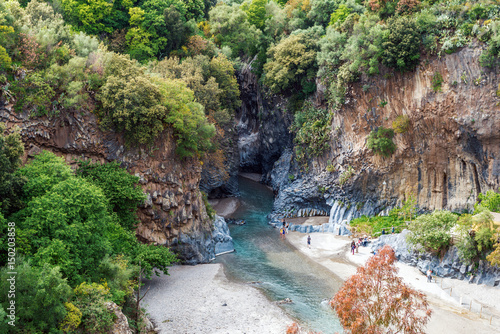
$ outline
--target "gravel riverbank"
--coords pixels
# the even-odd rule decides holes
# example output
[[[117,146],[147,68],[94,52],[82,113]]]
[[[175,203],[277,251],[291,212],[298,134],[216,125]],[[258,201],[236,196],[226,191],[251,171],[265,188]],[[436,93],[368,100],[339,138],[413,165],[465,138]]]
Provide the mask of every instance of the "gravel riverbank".
[[[259,291],[250,285],[232,282],[226,278],[221,264],[204,264],[195,266],[175,266],[169,269],[170,276],[164,275],[147,280],[143,291],[149,290],[146,296],[141,303],[161,334],[200,334],[204,333],[217,334],[247,334],[256,333],[281,334],[286,332],[287,326],[294,322],[277,305],[271,302]]]

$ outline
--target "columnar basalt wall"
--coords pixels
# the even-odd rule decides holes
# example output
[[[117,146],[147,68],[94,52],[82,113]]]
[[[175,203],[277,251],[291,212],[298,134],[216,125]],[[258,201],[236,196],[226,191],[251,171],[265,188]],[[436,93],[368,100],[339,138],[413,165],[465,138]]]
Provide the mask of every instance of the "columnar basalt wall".
[[[206,213],[202,198],[198,187],[201,175],[201,167],[197,160],[179,161],[175,154],[175,142],[171,134],[165,131],[150,148],[126,148],[122,135],[112,132],[104,132],[99,128],[97,119],[93,114],[74,112],[65,112],[53,118],[41,117],[31,118],[26,114],[17,114],[6,105],[0,109],[0,122],[7,123],[7,129],[19,127],[25,146],[25,161],[43,150],[49,150],[62,157],[70,164],[74,166],[76,159],[90,159],[101,163],[113,161],[117,161],[131,173],[139,177],[139,183],[148,197],[138,212],[139,222],[136,232],[138,238],[144,242],[169,246],[179,253],[181,259],[188,263],[208,262],[214,255],[214,246],[211,236],[212,224]]]
[[[323,197],[326,204],[340,201],[358,208],[357,212],[368,211],[377,213],[399,204],[413,194],[416,198],[418,207],[423,210],[445,209],[459,211],[472,209],[480,192],[499,189],[500,183],[500,123],[499,72],[479,66],[478,58],[482,50],[478,46],[462,49],[456,53],[441,57],[424,58],[412,73],[384,72],[375,77],[365,77],[349,87],[345,104],[335,112],[331,132],[332,138],[331,149],[325,156],[310,163],[307,170],[297,180],[289,182],[277,199],[275,210],[280,213],[294,204],[303,201],[303,182],[314,184],[318,190],[308,197],[316,199]],[[398,150],[391,157],[385,158],[375,155],[366,146],[366,139],[369,133],[381,126],[389,128],[399,115],[406,115],[410,121],[408,131],[393,137]],[[433,90],[432,79],[437,72],[442,75],[443,81],[438,91]],[[339,180],[349,166],[353,167],[354,175],[341,185]],[[334,167],[332,173],[326,170],[326,166]],[[365,204],[369,204],[369,209],[363,209]]]

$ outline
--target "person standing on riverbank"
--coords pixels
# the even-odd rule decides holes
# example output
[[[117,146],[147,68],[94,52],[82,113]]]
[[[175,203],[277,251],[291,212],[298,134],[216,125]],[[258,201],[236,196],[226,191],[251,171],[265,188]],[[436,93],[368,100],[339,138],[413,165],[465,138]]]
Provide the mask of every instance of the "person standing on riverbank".
[[[308,235],[307,240],[308,248],[310,248],[311,243],[311,239],[310,235]]]
[[[354,255],[354,250],[355,252],[356,246],[354,239],[351,243],[351,247],[352,255]]]

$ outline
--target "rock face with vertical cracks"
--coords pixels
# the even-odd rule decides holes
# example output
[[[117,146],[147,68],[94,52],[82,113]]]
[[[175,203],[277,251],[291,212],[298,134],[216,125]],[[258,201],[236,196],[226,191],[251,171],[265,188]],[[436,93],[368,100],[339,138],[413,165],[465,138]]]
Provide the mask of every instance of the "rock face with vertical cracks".
[[[251,72],[251,68],[248,66],[238,73],[238,81],[240,86],[242,105],[237,111],[236,120],[238,135],[239,139],[238,142],[240,170],[246,172],[262,173],[265,181],[270,181],[270,173],[273,167],[274,162],[279,159],[285,147],[291,147],[292,143],[292,137],[288,130],[293,116],[285,111],[286,100],[276,97],[267,99],[264,95],[258,84],[256,75]]]
[[[422,59],[419,66],[412,72],[406,73],[392,72],[383,73],[377,77],[363,78],[348,88],[346,103],[335,112],[331,132],[331,150],[323,157],[312,161],[307,171],[297,179],[282,185],[275,207],[276,212],[295,211],[308,206],[321,207],[317,201],[322,198],[323,202],[336,210],[334,216],[339,220],[356,217],[362,214],[379,213],[399,204],[413,194],[421,210],[445,209],[459,211],[473,208],[479,193],[489,190],[498,190],[500,183],[500,122],[499,73],[480,66],[478,59],[482,49],[478,45],[441,58]],[[366,146],[366,138],[371,131],[380,127],[391,128],[397,116],[406,116],[410,122],[407,132],[396,134],[394,138],[397,150],[391,157],[385,158],[375,155]],[[432,78],[438,72],[444,79],[440,87],[433,89]],[[349,177],[347,170],[350,165],[355,173]]]
[[[112,132],[104,132],[99,129],[96,117],[92,114],[76,112],[65,112],[53,118],[42,117],[30,118],[25,114],[17,114],[8,107],[2,107],[0,111],[0,122],[5,122],[8,129],[17,126],[21,129],[21,134],[25,147],[25,160],[46,149],[62,157],[71,165],[75,164],[74,159],[91,159],[97,162],[117,161],[132,174],[140,178],[139,183],[148,197],[138,211],[139,223],[135,233],[141,242],[170,246],[184,262],[192,264],[206,262],[214,257],[214,243],[211,235],[213,227],[208,216],[198,187],[201,175],[201,168],[197,160],[179,161],[175,154],[175,142],[171,134],[166,131],[157,139],[152,147],[147,149],[133,148],[125,148],[122,135]]]

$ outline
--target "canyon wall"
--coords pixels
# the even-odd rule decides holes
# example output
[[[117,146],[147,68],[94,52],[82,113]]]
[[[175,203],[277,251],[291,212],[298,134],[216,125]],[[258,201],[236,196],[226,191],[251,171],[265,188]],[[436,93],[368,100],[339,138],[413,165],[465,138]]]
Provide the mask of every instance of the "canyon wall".
[[[187,263],[207,262],[214,257],[214,242],[211,235],[213,228],[212,223],[207,215],[199,189],[202,168],[197,160],[179,161],[175,154],[175,143],[171,133],[166,132],[156,139],[151,148],[127,148],[124,144],[122,135],[110,131],[104,132],[99,128],[97,119],[93,114],[76,112],[64,112],[53,118],[41,117],[31,118],[25,113],[17,114],[8,106],[1,106],[0,111],[0,122],[6,123],[8,130],[18,125],[25,147],[24,162],[43,150],[49,150],[64,158],[68,164],[75,166],[75,159],[90,159],[97,162],[117,161],[132,174],[140,178],[139,184],[148,197],[138,211],[139,222],[136,232],[138,238],[143,242],[170,246]]]
[[[273,179],[280,184],[281,190],[275,204],[275,213],[293,216],[301,209],[317,209],[334,208],[337,221],[365,214],[377,214],[402,203],[412,193],[415,197],[420,210],[446,209],[456,211],[471,210],[481,192],[498,189],[500,185],[500,77],[497,72],[480,66],[478,58],[482,51],[479,46],[469,48],[464,48],[453,54],[421,59],[420,65],[413,72],[403,73],[384,71],[376,77],[362,77],[360,81],[348,87],[345,105],[335,111],[331,132],[331,148],[323,157],[316,159],[295,173],[295,179],[283,177],[293,171],[293,163],[283,165],[283,160],[292,160],[284,154],[276,164]],[[390,128],[394,120],[401,115],[408,116],[410,126],[407,132],[395,135],[394,140],[398,150],[389,158],[374,155],[366,146],[366,138],[371,131],[381,127]],[[432,79],[437,73],[441,74],[443,81],[437,92],[433,88]],[[338,180],[346,176],[350,165],[355,173],[344,184]]]

